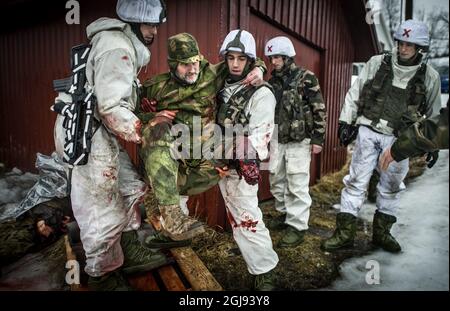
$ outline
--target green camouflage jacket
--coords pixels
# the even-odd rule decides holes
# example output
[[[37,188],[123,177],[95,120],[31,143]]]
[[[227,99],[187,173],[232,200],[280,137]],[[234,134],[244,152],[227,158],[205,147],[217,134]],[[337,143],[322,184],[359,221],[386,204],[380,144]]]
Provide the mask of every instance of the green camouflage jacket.
[[[393,157],[397,162],[410,157],[421,155],[427,152],[431,152],[440,149],[449,149],[448,122],[449,122],[448,107],[448,103],[447,107],[441,109],[440,114],[428,119],[423,120],[414,124],[403,131],[391,148],[391,153]]]
[[[323,145],[326,126],[326,109],[318,80],[313,72],[298,67],[292,62],[287,64],[285,69],[279,72],[273,71],[269,83],[273,86],[277,100],[277,104],[275,114],[275,122],[278,126],[278,140],[282,143],[286,143],[290,141],[300,141],[307,137],[311,139],[311,144],[319,145]]]

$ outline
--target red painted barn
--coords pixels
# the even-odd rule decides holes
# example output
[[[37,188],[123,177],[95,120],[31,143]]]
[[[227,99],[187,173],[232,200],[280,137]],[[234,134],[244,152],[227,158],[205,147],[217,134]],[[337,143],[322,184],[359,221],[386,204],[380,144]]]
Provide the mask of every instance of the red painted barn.
[[[296,62],[313,71],[318,76],[327,106],[328,118],[326,141],[323,152],[314,158],[311,167],[312,184],[324,174],[338,170],[345,163],[346,151],[337,143],[337,124],[340,107],[350,84],[353,62],[366,61],[380,50],[373,27],[365,22],[366,11],[364,1],[352,0],[166,0],[168,8],[168,20],[159,30],[158,36],[151,49],[152,55],[150,64],[140,72],[140,80],[168,70],[167,62],[166,38],[180,32],[189,32],[195,36],[205,57],[212,62],[218,62],[218,51],[222,41],[229,31],[238,28],[246,29],[255,35],[259,57],[263,57],[263,49],[266,41],[277,34],[291,37],[297,52]],[[65,8],[66,1],[33,0],[11,0],[0,3],[3,13],[16,21],[2,27],[0,31],[0,159],[7,167],[18,167],[23,170],[34,170],[36,152],[50,154],[53,150],[53,126],[56,115],[49,109],[56,95],[52,88],[52,80],[69,75],[69,53],[71,47],[86,41],[85,28],[89,23],[102,16],[114,17],[116,0],[102,0],[94,1],[80,0],[80,24],[68,25],[65,21],[66,14],[69,10]],[[191,198],[190,207],[199,215],[207,218],[209,224],[225,227],[226,217],[219,191],[215,188],[202,195]],[[260,191],[260,200],[271,198],[266,173]],[[136,146],[127,145],[127,149],[133,159],[137,161]]]

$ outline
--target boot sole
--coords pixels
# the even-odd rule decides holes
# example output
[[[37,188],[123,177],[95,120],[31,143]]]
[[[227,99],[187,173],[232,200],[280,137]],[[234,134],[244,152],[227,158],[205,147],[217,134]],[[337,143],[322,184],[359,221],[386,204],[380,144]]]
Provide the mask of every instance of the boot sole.
[[[354,247],[354,243],[350,243],[352,244],[347,244],[339,247],[333,248],[327,248],[321,245],[320,247],[322,251],[332,252],[334,251],[350,249]]]
[[[396,250],[390,249],[388,249],[384,247],[380,244],[376,243],[372,241],[372,245],[376,248],[380,248],[387,252],[392,253],[399,253],[401,252],[401,248],[399,249],[394,249]]]
[[[185,247],[191,245],[192,241],[190,239],[188,240],[177,241],[169,242],[165,242],[161,241],[161,242],[152,241],[148,242],[146,240],[145,244],[147,247],[152,248],[168,249],[170,248]]]
[[[205,232],[205,228],[204,225],[198,227],[181,234],[173,234],[163,229],[164,234],[170,238],[175,241],[182,241],[186,240],[191,239],[196,236]]]
[[[280,230],[280,231],[285,229],[289,226],[287,225],[283,225],[273,226],[267,225],[266,228],[270,230]]]
[[[123,274],[127,275],[146,272],[153,270],[162,266],[164,266],[172,263],[175,261],[171,258],[163,258],[159,260],[151,263],[140,265],[130,267],[122,268],[122,270]]]
[[[293,243],[283,243],[281,242],[276,245],[280,248],[291,248],[296,247],[300,245],[305,241],[303,240]]]

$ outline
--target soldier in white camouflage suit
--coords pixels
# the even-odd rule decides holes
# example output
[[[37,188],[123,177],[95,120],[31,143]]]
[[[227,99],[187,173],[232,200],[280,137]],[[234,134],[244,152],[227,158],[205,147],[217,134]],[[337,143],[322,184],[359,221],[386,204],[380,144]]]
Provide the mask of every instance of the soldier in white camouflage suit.
[[[373,56],[368,62],[348,92],[339,119],[339,137],[342,144],[347,145],[356,138],[356,142],[348,175],[343,180],[345,186],[341,195],[341,207],[336,219],[336,229],[333,236],[322,243],[323,250],[331,251],[353,246],[356,229],[356,217],[365,200],[367,189],[373,170],[377,168],[380,155],[396,141],[396,137],[404,130],[416,122],[431,115],[433,107],[440,106],[440,95],[439,74],[430,66],[423,62],[423,56],[429,45],[429,35],[428,28],[423,22],[408,20],[400,25],[394,35],[397,45],[391,53]],[[388,171],[380,171],[380,180],[377,186],[376,211],[374,216],[372,241],[374,245],[390,252],[401,252],[401,246],[391,234],[390,230],[396,221],[396,214],[399,204],[400,194],[405,188],[403,181],[409,169],[408,158],[390,165]]]

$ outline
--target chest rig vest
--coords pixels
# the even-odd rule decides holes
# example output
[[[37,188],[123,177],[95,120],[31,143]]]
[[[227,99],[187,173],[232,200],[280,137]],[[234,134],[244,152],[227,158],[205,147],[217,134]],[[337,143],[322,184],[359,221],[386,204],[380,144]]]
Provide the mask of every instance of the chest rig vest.
[[[277,101],[275,112],[275,122],[278,126],[278,141],[281,143],[296,142],[300,142],[304,139],[310,136],[313,126],[313,121],[312,114],[309,102],[308,92],[304,85],[303,78],[306,71],[296,67],[291,70],[287,79],[283,81],[281,78],[272,79],[271,81],[274,88]]]
[[[405,89],[398,88],[392,85],[393,79],[392,54],[385,54],[381,65],[374,78],[366,82],[363,87],[358,104],[358,116],[362,115],[371,120],[373,126],[379,123],[381,119],[387,121],[387,125],[393,129],[395,136],[401,130],[417,121],[425,112],[426,108],[426,92],[425,81],[426,65],[422,63],[415,75],[410,79]]]
[[[232,126],[238,124],[242,125],[243,127],[248,126],[251,115],[247,115],[245,111],[250,99],[257,90],[262,87],[265,86],[272,90],[272,87],[266,82],[260,86],[244,87],[237,92],[232,95],[227,102],[223,102],[223,96],[219,95],[217,100],[218,100],[219,109],[217,116],[217,124],[223,127],[228,126]]]

